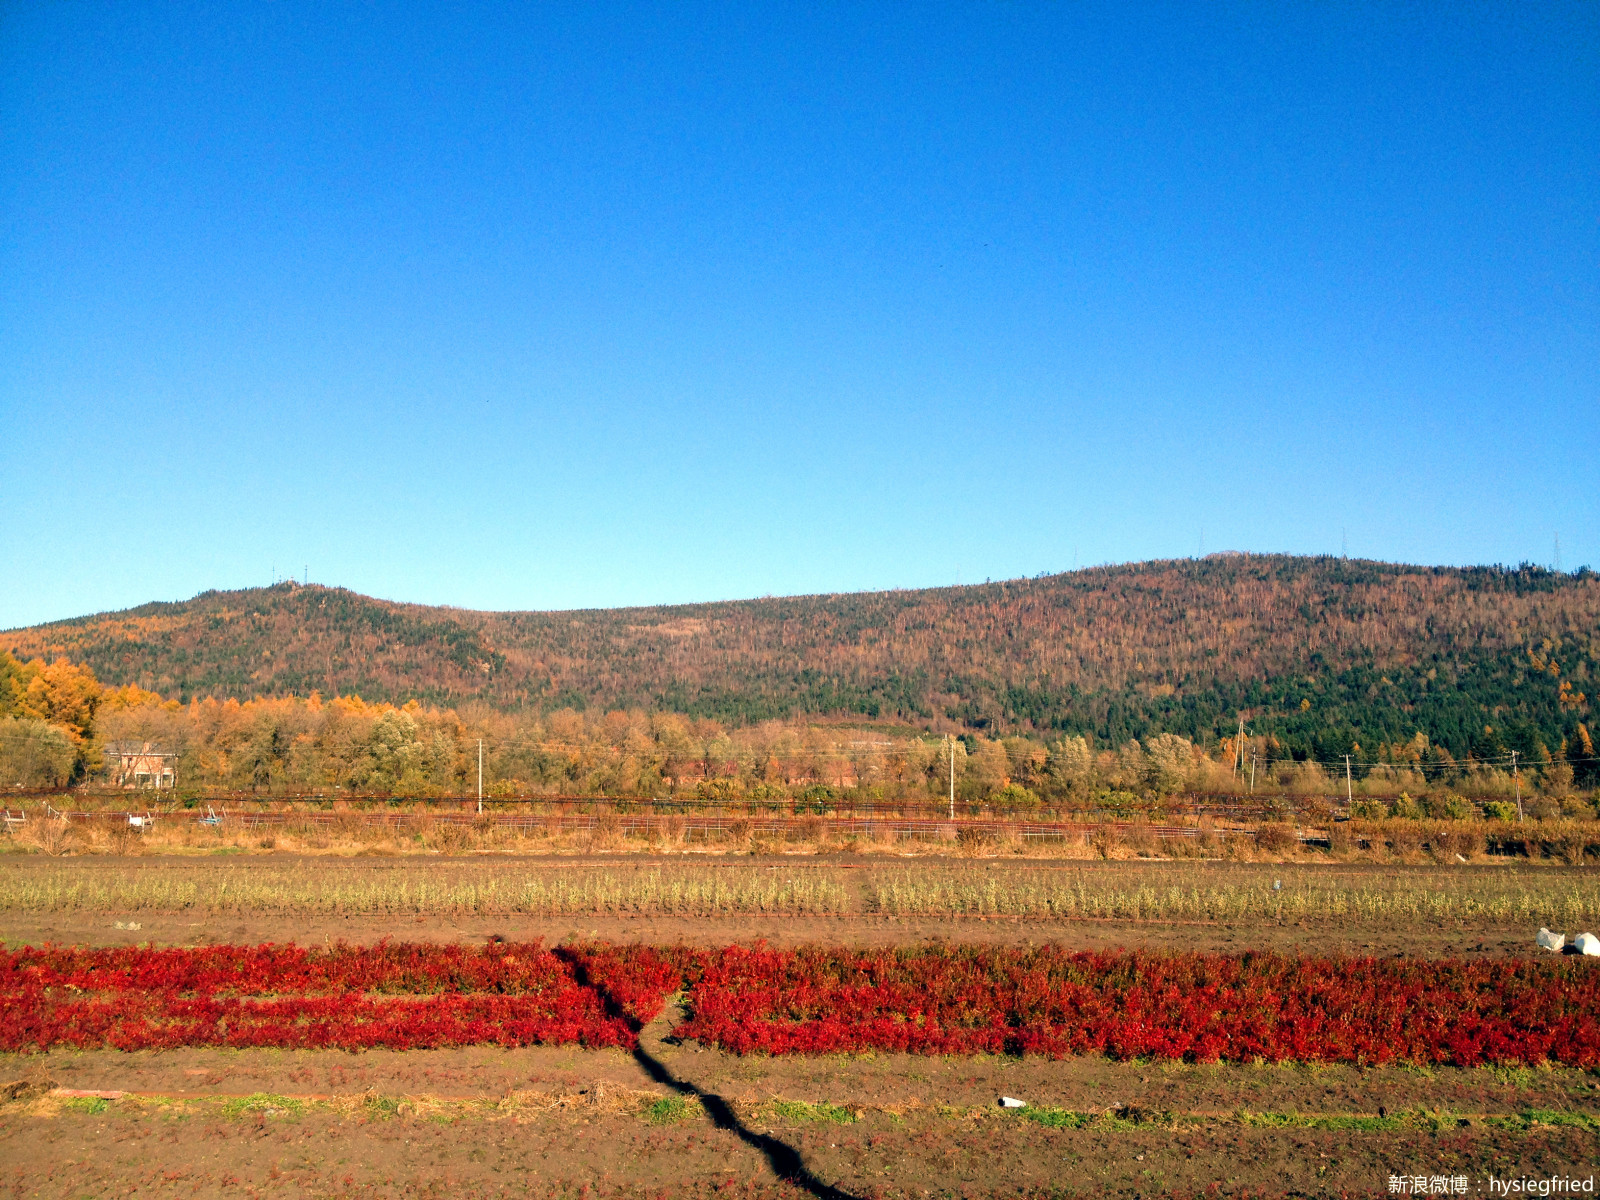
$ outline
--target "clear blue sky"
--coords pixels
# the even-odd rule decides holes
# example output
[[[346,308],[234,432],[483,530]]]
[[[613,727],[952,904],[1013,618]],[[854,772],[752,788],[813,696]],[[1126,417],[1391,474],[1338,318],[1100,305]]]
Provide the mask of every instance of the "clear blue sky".
[[[1541,561],[1600,565],[1600,4],[1060,4],[361,6],[324,4],[10,4],[0,17],[0,628],[293,575],[398,599],[490,608],[578,607],[953,583],[1217,549],[1339,553],[1432,563]]]

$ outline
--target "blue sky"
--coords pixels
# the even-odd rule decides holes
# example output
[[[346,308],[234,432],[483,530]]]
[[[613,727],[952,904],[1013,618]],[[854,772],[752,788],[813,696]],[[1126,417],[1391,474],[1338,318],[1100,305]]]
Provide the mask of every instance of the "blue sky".
[[[7,5],[0,21],[0,628],[295,575],[397,599],[487,608],[564,608],[965,582],[1218,549],[1335,553],[1432,563],[1540,561],[1599,565],[1600,5],[1108,5],[987,2],[943,5]]]

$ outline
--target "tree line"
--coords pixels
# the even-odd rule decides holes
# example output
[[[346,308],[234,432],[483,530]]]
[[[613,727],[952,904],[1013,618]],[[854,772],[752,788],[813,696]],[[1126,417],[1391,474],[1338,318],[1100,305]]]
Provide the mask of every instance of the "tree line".
[[[735,725],[705,717],[640,709],[503,712],[478,703],[458,708],[366,700],[354,695],[180,700],[134,686],[106,687],[82,664],[20,660],[0,651],[0,784],[38,787],[105,780],[110,743],[148,744],[175,756],[180,790],[229,789],[260,793],[328,791],[350,794],[432,796],[475,792],[481,751],[487,793],[681,797],[750,802],[842,799],[921,801],[945,797],[953,773],[958,801],[1020,807],[1050,803],[1133,805],[1181,792],[1329,794],[1345,783],[1341,763],[1296,756],[1275,736],[1250,729],[1207,745],[1170,731],[1113,742],[1086,732],[1051,736],[933,731],[906,726],[779,719]],[[1511,796],[1516,789],[1560,800],[1600,785],[1600,766],[1587,727],[1579,722],[1573,739],[1521,761],[1514,780],[1507,760],[1454,755],[1419,731],[1403,741],[1379,742],[1353,761],[1348,787],[1362,796]]]

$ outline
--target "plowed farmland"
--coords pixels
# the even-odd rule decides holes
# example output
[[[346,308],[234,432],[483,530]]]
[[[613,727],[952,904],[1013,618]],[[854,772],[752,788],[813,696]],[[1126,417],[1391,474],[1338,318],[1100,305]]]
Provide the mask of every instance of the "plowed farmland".
[[[0,1007],[5,1011],[0,1146],[6,1181],[18,1195],[551,1196],[972,1196],[1347,1195],[1490,1194],[1490,1180],[1600,1178],[1600,977],[1595,960],[1535,950],[1534,931],[1599,927],[1600,893],[1585,867],[940,861],[916,858],[304,858],[262,854],[228,859],[0,856]]]

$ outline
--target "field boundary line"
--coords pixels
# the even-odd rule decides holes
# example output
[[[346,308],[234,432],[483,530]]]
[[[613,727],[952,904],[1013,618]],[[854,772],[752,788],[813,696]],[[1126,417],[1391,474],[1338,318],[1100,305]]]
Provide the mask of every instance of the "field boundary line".
[[[278,811],[208,815],[197,810],[174,812],[102,810],[67,810],[56,814],[68,823],[122,825],[137,817],[142,830],[164,823],[206,825],[210,827],[275,828],[287,826],[362,826],[405,830],[430,825],[529,829],[562,832],[659,832],[667,821],[681,827],[682,835],[718,833],[830,833],[835,836],[931,837],[936,840],[958,840],[962,831],[988,835],[1043,837],[1133,832],[1159,840],[1254,837],[1257,831],[1254,826],[1202,829],[1197,826],[1119,821],[1035,821],[988,818],[939,818],[868,816],[775,816],[720,814],[673,816],[630,814],[519,814],[316,812]]]
[[[953,1106],[915,1101],[902,1104],[849,1103],[836,1105],[839,1109],[899,1116],[914,1113],[949,1119],[965,1119],[981,1114],[1024,1120],[1029,1112],[1061,1112],[1089,1118],[1103,1117],[1153,1125],[1191,1120],[1206,1120],[1248,1124],[1274,1118],[1287,1118],[1292,1124],[1348,1120],[1402,1120],[1411,1117],[1474,1122],[1513,1119],[1537,1120],[1545,1111],[1525,1108],[1494,1111],[1434,1110],[1411,1109],[1388,1111],[1350,1110],[1335,1111],[1227,1109],[1150,1109],[1141,1105],[1075,1109],[1036,1104],[1017,1110],[1003,1110],[994,1105]],[[309,1104],[329,1104],[378,1096],[404,1101],[469,1105],[500,1105],[515,1098],[504,1093],[448,1094],[425,1092],[387,1093],[375,1089],[358,1092],[311,1093],[271,1092],[274,1098]],[[186,1102],[224,1102],[256,1098],[261,1092],[200,1092],[156,1090],[78,1089],[57,1087],[44,1094],[54,1099],[159,1100]],[[735,1102],[740,1108],[757,1109],[775,1102],[788,1102],[786,1097],[771,1096],[754,1103]],[[1578,1119],[1600,1121],[1600,1114],[1561,1109]],[[572,1093],[538,1093],[544,1099],[577,1099]],[[624,1086],[629,1095],[654,1096],[662,1093]],[[806,1101],[813,1106],[833,1104],[829,1101]],[[1123,1116],[1137,1111],[1139,1117]]]

